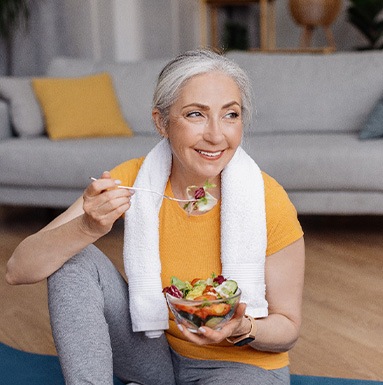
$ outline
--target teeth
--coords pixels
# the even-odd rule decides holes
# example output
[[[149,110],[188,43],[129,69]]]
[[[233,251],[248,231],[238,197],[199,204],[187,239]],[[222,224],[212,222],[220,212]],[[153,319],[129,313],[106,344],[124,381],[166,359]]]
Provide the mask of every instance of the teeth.
[[[196,150],[203,155],[211,157],[215,157],[220,155],[221,153],[221,151],[213,152],[207,152],[200,150]]]

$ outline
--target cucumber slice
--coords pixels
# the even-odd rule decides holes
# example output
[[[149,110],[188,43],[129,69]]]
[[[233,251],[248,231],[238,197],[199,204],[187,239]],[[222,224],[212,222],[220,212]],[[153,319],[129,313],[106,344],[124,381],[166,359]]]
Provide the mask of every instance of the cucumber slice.
[[[225,317],[212,317],[207,321],[206,320],[205,325],[209,327],[214,329],[223,319]]]
[[[234,295],[237,290],[238,286],[236,281],[232,280],[226,280],[220,285],[216,287],[215,288],[216,291],[221,297],[226,298],[227,298]]]
[[[201,318],[193,314],[188,313],[183,311],[180,311],[180,316],[181,316],[192,324],[196,328],[200,328],[198,327],[202,326],[202,322]]]

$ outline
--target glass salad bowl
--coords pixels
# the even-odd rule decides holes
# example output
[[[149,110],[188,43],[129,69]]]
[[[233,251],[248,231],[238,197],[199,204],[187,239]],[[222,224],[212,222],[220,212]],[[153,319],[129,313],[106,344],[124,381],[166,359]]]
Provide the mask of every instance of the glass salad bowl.
[[[213,329],[219,330],[232,318],[240,301],[241,295],[241,290],[238,288],[234,294],[226,298],[214,299],[216,298],[208,295],[198,297],[195,299],[187,299],[175,297],[168,293],[165,293],[168,305],[175,318],[177,323],[181,324],[188,328],[189,331],[196,333],[199,327],[206,326]]]

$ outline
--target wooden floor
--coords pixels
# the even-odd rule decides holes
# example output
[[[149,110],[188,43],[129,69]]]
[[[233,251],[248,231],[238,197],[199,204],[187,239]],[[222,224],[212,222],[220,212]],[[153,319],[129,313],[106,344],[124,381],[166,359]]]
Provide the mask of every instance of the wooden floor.
[[[304,298],[304,321],[300,340],[291,353],[291,372],[297,374],[367,379],[383,381],[383,217],[301,217],[301,222],[305,232],[307,261]],[[6,284],[4,279],[5,265],[14,248],[24,237],[42,227],[49,219],[52,212],[44,210],[17,208],[2,208],[0,212],[0,329],[0,341],[23,350],[40,353],[55,354],[48,317],[46,287],[45,282],[33,285],[12,287]],[[118,223],[113,232],[98,242],[98,246],[107,253],[118,268],[122,269],[121,257],[122,245],[122,224]]]

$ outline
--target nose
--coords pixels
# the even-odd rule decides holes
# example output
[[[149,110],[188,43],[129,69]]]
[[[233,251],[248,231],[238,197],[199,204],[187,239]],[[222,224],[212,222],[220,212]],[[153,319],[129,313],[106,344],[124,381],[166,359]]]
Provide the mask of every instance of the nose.
[[[203,135],[204,139],[205,140],[211,143],[215,144],[219,143],[223,140],[224,136],[222,128],[221,121],[217,118],[211,117],[208,121],[205,127]]]

